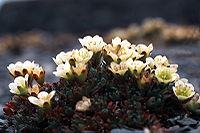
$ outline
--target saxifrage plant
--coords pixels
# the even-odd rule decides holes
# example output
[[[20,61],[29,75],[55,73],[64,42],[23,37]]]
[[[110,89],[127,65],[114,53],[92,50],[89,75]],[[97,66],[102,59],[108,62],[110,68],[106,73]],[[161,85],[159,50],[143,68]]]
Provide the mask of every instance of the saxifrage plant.
[[[148,47],[143,44],[134,45],[126,40],[122,40],[118,37],[112,40],[112,44],[106,44],[101,37],[97,36],[87,36],[79,40],[83,47],[79,50],[73,50],[69,52],[61,52],[53,59],[57,66],[56,71],[52,73],[61,79],[57,82],[52,84],[45,82],[45,72],[43,68],[33,62],[27,61],[9,65],[8,69],[11,75],[15,78],[14,82],[9,84],[10,92],[13,94],[10,102],[6,103],[7,108],[4,108],[5,116],[9,124],[14,127],[17,131],[42,132],[80,132],[86,130],[90,130],[102,132],[107,132],[115,128],[127,127],[137,129],[141,129],[151,127],[158,124],[162,127],[167,127],[167,119],[187,114],[189,116],[200,113],[200,103],[199,94],[195,92],[193,85],[189,83],[187,79],[180,79],[177,73],[178,64],[170,64],[166,56],[157,55],[155,58],[149,57],[153,49],[152,43]]]

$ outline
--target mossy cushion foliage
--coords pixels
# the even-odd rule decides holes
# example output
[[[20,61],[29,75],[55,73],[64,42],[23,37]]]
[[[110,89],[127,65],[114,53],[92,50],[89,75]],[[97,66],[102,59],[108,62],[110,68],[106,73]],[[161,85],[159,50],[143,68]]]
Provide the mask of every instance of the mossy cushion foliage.
[[[67,52],[61,52],[53,59],[57,66],[56,71],[52,73],[57,77],[61,77],[59,81],[51,84],[45,81],[45,70],[36,63],[28,61],[15,63],[8,66],[9,73],[15,78],[14,82],[9,84],[10,91],[12,95],[11,101],[6,104],[7,108],[4,108],[5,116],[7,118],[9,125],[14,127],[18,131],[41,132],[80,132],[86,130],[90,130],[102,132],[107,132],[115,128],[132,128],[137,129],[150,128],[153,126],[158,126],[168,128],[167,119],[179,116],[197,114],[199,113],[199,95],[196,93],[192,84],[188,83],[187,79],[181,79],[177,73],[178,64],[170,64],[166,56],[157,55],[155,58],[149,57],[153,49],[152,43],[148,46],[141,44],[136,45],[132,44],[126,40],[122,40],[118,37],[114,38],[110,44],[106,44],[101,37],[97,36],[87,36],[79,40],[83,47],[78,49]]]

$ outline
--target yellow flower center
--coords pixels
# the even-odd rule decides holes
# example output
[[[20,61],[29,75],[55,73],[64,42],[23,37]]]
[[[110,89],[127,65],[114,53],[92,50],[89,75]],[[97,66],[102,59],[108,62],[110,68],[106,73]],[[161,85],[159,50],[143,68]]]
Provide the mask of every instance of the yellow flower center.
[[[176,91],[177,95],[186,96],[187,97],[191,95],[192,91],[189,89],[183,88],[181,88]]]
[[[171,77],[171,73],[170,75],[168,71],[162,71],[159,76],[161,78],[164,80],[168,80],[171,79],[172,75]]]

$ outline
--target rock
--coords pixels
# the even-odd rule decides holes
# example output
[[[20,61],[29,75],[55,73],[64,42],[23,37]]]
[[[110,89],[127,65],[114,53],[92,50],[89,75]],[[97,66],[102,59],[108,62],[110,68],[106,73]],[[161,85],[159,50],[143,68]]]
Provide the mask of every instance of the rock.
[[[96,133],[96,131],[83,131],[83,133]]]
[[[6,132],[6,131],[8,128],[6,122],[6,120],[2,119],[0,119],[0,132]]]
[[[6,107],[0,104],[0,118],[2,118],[4,113],[3,110],[4,107]]]
[[[125,129],[121,128],[123,129],[115,129],[111,130],[111,132],[109,133],[144,133],[144,131],[140,130],[135,130],[133,131]]]
[[[3,116],[2,117],[1,115],[2,119],[0,119],[0,133],[11,133],[15,132],[13,127],[8,127],[7,120],[5,120]]]
[[[175,130],[172,130],[172,132],[177,133],[187,132],[192,130],[194,129],[188,126],[184,126],[184,127],[179,128]]]
[[[172,131],[176,130],[180,128],[181,127],[177,125],[172,127],[171,127],[166,130],[168,131]]]
[[[178,117],[168,119],[169,124],[173,126],[176,125],[177,120],[181,119],[180,118],[180,116],[176,116]]]
[[[189,126],[193,127],[199,123],[195,120],[191,118],[183,118],[185,119],[177,120],[178,121],[176,122],[182,126]]]
[[[200,133],[200,124],[196,125],[199,127],[195,127],[197,128],[189,132],[192,133]]]

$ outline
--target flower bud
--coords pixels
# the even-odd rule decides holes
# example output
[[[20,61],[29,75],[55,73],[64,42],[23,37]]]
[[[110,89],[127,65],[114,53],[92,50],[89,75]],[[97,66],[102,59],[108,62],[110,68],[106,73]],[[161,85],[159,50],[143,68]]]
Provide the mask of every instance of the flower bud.
[[[150,85],[153,79],[154,75],[151,71],[151,69],[148,69],[148,71],[146,66],[144,73],[143,72],[142,76],[140,80],[140,83],[143,85]]]
[[[88,110],[89,110],[90,106],[91,106],[91,102],[90,99],[84,96],[83,96],[81,101],[78,101],[76,105],[76,110],[79,111],[84,112]]]
[[[85,63],[83,62],[76,62],[76,67],[72,66],[73,73],[74,73],[77,78],[81,81],[85,81],[85,80],[87,77],[87,71],[86,67],[87,67]]]
[[[36,95],[38,95],[39,91],[39,86],[36,84],[35,84],[31,87],[33,88],[28,88],[28,92],[31,96],[32,93]]]
[[[45,71],[41,68],[43,67],[35,67],[33,71],[33,77],[36,81],[38,83],[41,85],[43,85],[43,84],[45,80]]]
[[[193,97],[188,103],[187,101],[186,106],[191,112],[195,113],[200,114],[200,98],[198,93],[197,93],[196,94],[195,93]]]

